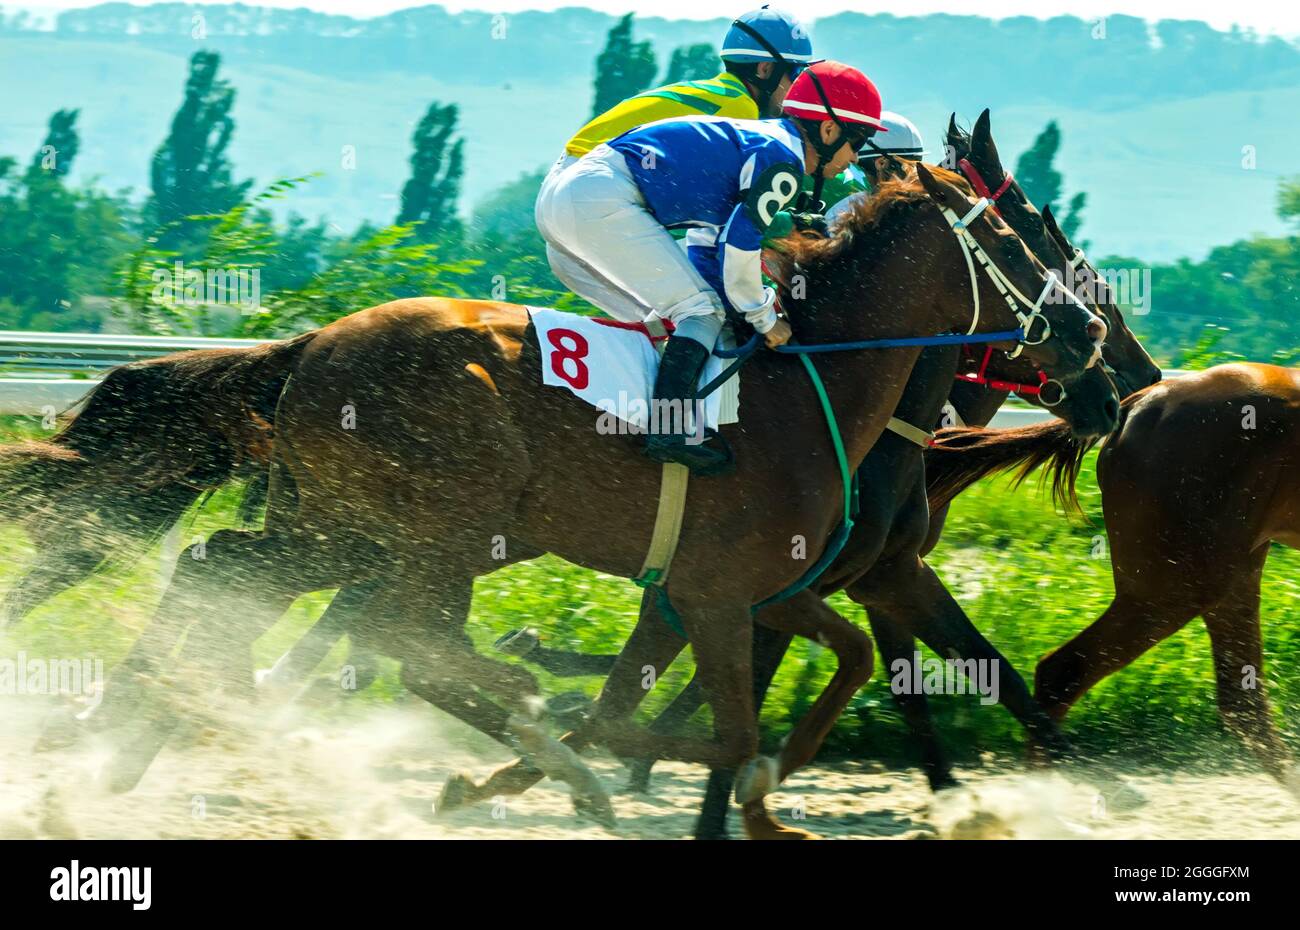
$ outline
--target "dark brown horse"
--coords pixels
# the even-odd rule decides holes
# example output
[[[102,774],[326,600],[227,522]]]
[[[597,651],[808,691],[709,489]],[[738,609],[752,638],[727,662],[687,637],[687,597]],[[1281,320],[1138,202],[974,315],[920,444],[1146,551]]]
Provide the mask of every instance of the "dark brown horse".
[[[881,438],[858,471],[865,517],[857,526],[845,550],[816,587],[822,598],[842,589],[865,608],[885,667],[911,662],[918,637],[939,654],[999,664],[1000,700],[1039,741],[1064,756],[1068,745],[1035,702],[1021,676],[979,632],[922,559],[937,540],[947,505],[938,508],[933,521],[927,506],[922,451],[916,442],[892,431]],[[894,415],[925,430],[936,424],[953,387],[959,354],[950,348],[923,352]],[[1014,181],[990,185],[1003,191],[998,200],[1003,217],[1046,264],[1063,274],[1074,252],[1066,252]],[[931,721],[925,694],[897,693],[893,695],[921,748],[925,769],[935,790],[956,783]],[[988,110],[983,112],[970,137],[951,124],[950,143],[974,181],[1006,177],[991,136]],[[1104,353],[1122,383],[1147,384],[1159,378],[1159,371],[1114,308],[1109,308],[1119,322],[1111,332]],[[555,674],[604,674],[610,670],[614,657],[563,652],[528,643],[527,657]],[[760,703],[791,638],[758,626],[755,635],[756,702]],[[696,836],[723,837],[730,781],[716,772],[711,778]],[[1033,366],[997,355],[989,362],[987,382],[1020,384],[1028,399],[1037,400],[1038,372]],[[693,680],[656,720],[651,729],[674,733],[704,702],[698,681]],[[977,386],[972,403],[953,397],[957,412],[966,422],[987,423],[1007,396],[1006,391],[989,391]],[[454,783],[457,801],[488,797],[523,784],[507,768],[481,785],[466,781]],[[652,761],[632,760],[633,788],[644,790]],[[642,606],[647,623],[659,622],[653,603]],[[511,647],[518,653],[525,637],[515,637]],[[962,366],[975,364],[981,353],[962,361]]]
[[[273,427],[271,483],[263,532],[221,531],[208,540],[205,560],[182,559],[133,667],[147,666],[192,624],[180,656],[216,671],[233,686],[248,682],[247,646],[303,591],[373,585],[372,623],[355,631],[358,638],[403,660],[402,682],[420,696],[503,742],[523,741],[536,763],[569,780],[594,810],[608,807],[585,767],[523,716],[539,697],[535,680],[522,669],[477,655],[464,634],[474,576],[546,551],[606,572],[631,576],[641,564],[654,516],[659,470],[638,456],[635,440],[597,435],[591,409],[568,394],[540,385],[538,351],[523,308],[473,301],[407,300],[363,311],[299,339],[269,347],[255,362],[242,357],[210,363],[208,408],[218,402],[255,425]],[[754,810],[775,784],[771,764],[756,759],[757,731],[751,693],[750,606],[796,582],[806,565],[790,558],[789,538],[828,539],[842,509],[839,473],[815,398],[795,360],[761,353],[747,367],[747,422],[724,430],[742,464],[734,476],[695,483],[670,587],[715,715],[717,737],[707,740],[649,735],[627,721],[632,709],[602,701],[573,744],[595,738],[624,755],[652,755],[746,770],[738,794]],[[1048,274],[1005,225],[985,214],[967,227],[1005,281],[969,274],[963,241],[948,226],[976,206],[965,183],[943,171],[920,169],[917,181],[888,185],[843,235],[808,257],[809,295],[791,320],[803,344],[940,332],[971,325],[975,298],[983,309],[975,332],[1012,329],[1033,298],[1003,298],[1007,282],[1022,295],[1050,293]],[[833,354],[818,363],[840,423],[849,463],[855,469],[883,431],[920,350]],[[1025,355],[1070,389],[1088,433],[1108,431],[1117,405],[1112,385],[1092,371],[1106,326],[1080,304],[1062,301],[1043,308],[1052,337],[1025,347]],[[812,598],[785,629],[829,644],[840,662],[836,675],[782,752],[781,774],[805,762],[871,668],[871,640]],[[26,483],[57,499],[41,472],[76,457],[78,436],[97,433],[95,419],[113,415],[92,401],[54,443],[7,453]],[[157,724],[120,760],[123,786],[134,782],[178,718],[155,706]],[[120,417],[143,446],[171,410],[164,395],[132,398],[134,416]],[[152,472],[172,478],[190,473],[188,451],[156,446]],[[671,631],[648,628],[632,637],[637,649],[677,650]],[[130,708],[131,701],[114,698],[113,684],[102,708]],[[93,480],[95,463],[82,461],[81,478]],[[275,397],[273,418],[262,417],[266,397]],[[188,424],[203,418],[185,409]]]
[[[1097,682],[1123,668],[1198,615],[1204,619],[1213,652],[1219,708],[1224,723],[1288,789],[1300,796],[1300,777],[1274,726],[1265,692],[1259,613],[1261,576],[1271,543],[1300,546],[1300,371],[1260,364],[1231,364],[1151,387],[1125,400],[1120,430],[1102,445],[1096,464],[1117,595],[1099,620],[1039,662],[1035,676],[1035,698],[1058,721]],[[985,476],[1018,467],[1021,479],[1041,464],[1053,475],[1058,498],[1070,497],[1080,461],[1093,442],[1080,442],[1056,422],[1011,430],[945,430],[928,460],[933,497],[947,498]]]

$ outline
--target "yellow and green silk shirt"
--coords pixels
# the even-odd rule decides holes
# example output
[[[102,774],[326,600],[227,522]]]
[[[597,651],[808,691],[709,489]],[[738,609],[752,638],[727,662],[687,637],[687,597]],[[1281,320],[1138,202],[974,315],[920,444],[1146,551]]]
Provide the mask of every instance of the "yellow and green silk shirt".
[[[663,119],[687,116],[706,115],[744,119],[757,119],[759,115],[756,104],[739,78],[725,71],[711,79],[674,83],[630,97],[584,125],[566,144],[565,150],[570,156],[581,157],[597,146],[640,126]]]

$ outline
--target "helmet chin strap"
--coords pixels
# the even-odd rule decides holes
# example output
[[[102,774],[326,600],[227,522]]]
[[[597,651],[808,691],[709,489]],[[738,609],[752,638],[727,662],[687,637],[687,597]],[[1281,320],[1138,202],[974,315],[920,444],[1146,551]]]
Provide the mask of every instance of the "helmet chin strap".
[[[891,166],[901,174],[906,174],[906,168],[900,159],[892,153],[883,149],[876,144],[872,139],[868,138],[865,143],[879,156],[883,157],[889,162]]]
[[[772,95],[780,84],[789,68],[789,64],[776,48],[763,36],[748,24],[735,19],[732,25],[744,32],[756,41],[772,58],[772,70],[767,78],[759,78],[755,72],[754,82],[760,97],[756,101],[759,110],[760,118],[767,113]]]
[[[826,206],[821,197],[825,179],[823,169],[825,165],[833,161],[835,153],[846,142],[848,135],[847,128],[837,115],[815,72],[810,70],[807,73],[821,100],[829,118],[839,129],[839,134],[832,144],[822,140],[820,128],[824,123],[819,122],[817,130],[811,133],[809,141],[817,157],[813,168],[814,186],[811,202],[802,206],[805,212],[824,213]]]

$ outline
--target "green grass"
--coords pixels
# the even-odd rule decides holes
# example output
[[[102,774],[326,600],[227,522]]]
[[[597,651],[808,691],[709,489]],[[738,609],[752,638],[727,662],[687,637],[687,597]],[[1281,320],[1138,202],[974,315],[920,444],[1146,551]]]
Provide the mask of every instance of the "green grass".
[[[1038,659],[1095,620],[1113,595],[1109,561],[1095,552],[1101,531],[1099,498],[1090,458],[1078,483],[1086,517],[1067,519],[1055,513],[1032,482],[1013,491],[1005,480],[987,481],[970,490],[954,504],[943,541],[930,560],[975,623],[1029,680]],[[1209,645],[1200,620],[1195,622],[1092,691],[1069,716],[1068,729],[1084,746],[1150,759],[1191,759],[1204,754],[1207,741],[1220,743]],[[481,649],[509,629],[527,625],[540,628],[549,646],[615,653],[635,622],[640,593],[630,581],[584,570],[550,556],[507,568],[478,581],[469,632]],[[0,635],[0,654],[11,655],[19,649],[44,656],[100,655],[108,667],[124,654],[160,596],[160,561],[156,549],[133,565],[85,583],[39,608],[22,624]],[[1267,682],[1279,722],[1293,719],[1300,693],[1294,670],[1300,657],[1300,637],[1291,621],[1300,603],[1300,553],[1275,546],[1265,577],[1263,603]],[[913,759],[902,720],[892,707],[886,678],[880,669],[833,732],[828,750],[894,760]],[[956,757],[968,759],[983,751],[1012,752],[1024,743],[1018,724],[1001,708],[980,706],[976,697],[940,696],[930,699],[941,732]],[[765,738],[776,741],[812,701],[833,670],[833,656],[814,644],[799,640],[779,674],[765,710]],[[309,626],[329,602],[330,591],[300,597],[288,615],[255,645],[258,665],[268,665]],[[218,494],[187,522],[180,541],[186,545],[233,521],[237,493],[234,488]],[[33,550],[21,530],[0,528],[0,586],[14,579]],[[648,712],[664,704],[690,675],[689,661],[680,661],[646,702]],[[389,701],[400,692],[394,661],[365,696],[366,702]],[[601,683],[594,679],[560,681],[541,675],[547,693],[580,687],[594,696]],[[7,437],[39,435],[39,429],[12,417],[0,426]],[[839,594],[831,602],[844,616],[865,627],[863,611]],[[345,653],[337,649],[323,667],[337,667]]]

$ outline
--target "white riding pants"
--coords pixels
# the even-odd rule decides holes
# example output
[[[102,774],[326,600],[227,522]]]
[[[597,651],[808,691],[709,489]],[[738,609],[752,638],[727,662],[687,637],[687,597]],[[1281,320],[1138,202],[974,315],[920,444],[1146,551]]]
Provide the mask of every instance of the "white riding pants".
[[[687,327],[690,336],[711,346],[724,321],[723,302],[692,265],[683,248],[651,213],[620,152],[602,144],[580,159],[562,158],[553,166],[542,185],[535,207],[537,226],[547,244],[547,257],[555,274],[574,291],[618,319],[638,323],[652,313],[677,325],[696,317]]]

